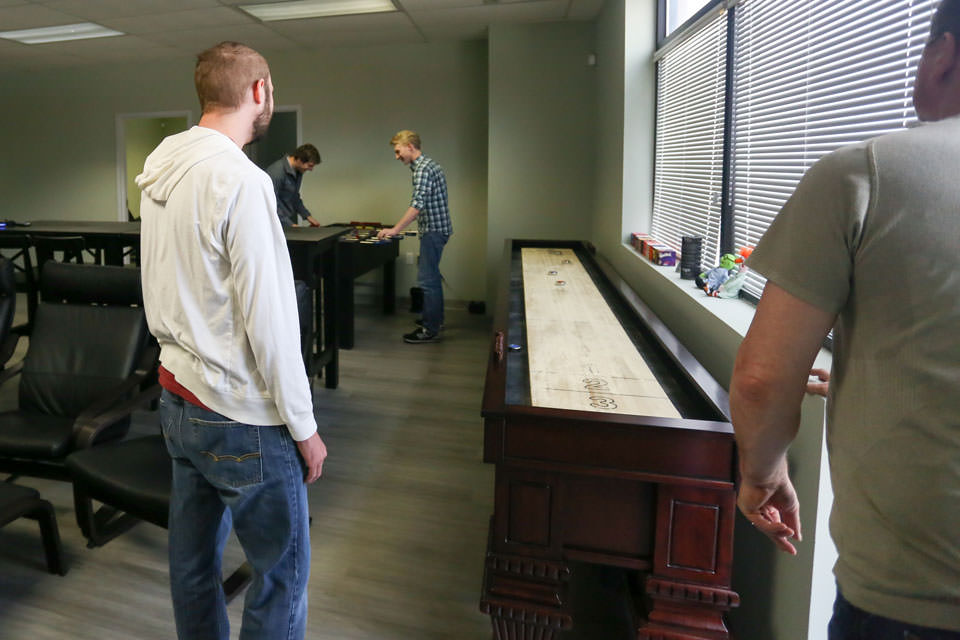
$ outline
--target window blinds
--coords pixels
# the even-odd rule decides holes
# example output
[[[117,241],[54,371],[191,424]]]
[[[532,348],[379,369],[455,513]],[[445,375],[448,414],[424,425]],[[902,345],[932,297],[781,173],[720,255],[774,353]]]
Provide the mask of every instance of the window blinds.
[[[732,178],[734,237],[736,247],[755,246],[807,169],[819,158],[836,148],[908,126],[916,120],[912,105],[912,82],[937,0],[743,0],[736,6]],[[751,272],[743,289],[759,297],[765,280]]]
[[[651,229],[653,237],[678,249],[683,235],[703,235],[703,263],[710,266],[716,262],[719,246],[723,151],[723,134],[726,62],[726,11],[720,11],[694,33],[669,49],[658,61],[654,207]]]

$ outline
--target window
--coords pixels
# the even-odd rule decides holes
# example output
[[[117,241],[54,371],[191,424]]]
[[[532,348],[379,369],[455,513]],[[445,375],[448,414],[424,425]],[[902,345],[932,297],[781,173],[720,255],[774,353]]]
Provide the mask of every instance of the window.
[[[819,158],[836,148],[914,124],[912,93],[913,78],[937,0],[811,0],[803,2],[776,0],[741,0],[725,13],[733,28],[720,27],[726,20],[695,21],[693,34],[680,33],[658,53],[657,158],[652,233],[664,241],[679,247],[679,236],[695,232],[705,237],[704,266],[715,265],[718,252],[756,244],[806,171]],[[716,98],[714,69],[720,56],[712,43],[720,36],[723,54],[729,56],[730,71]],[[686,51],[708,41],[710,53],[691,63],[698,69],[678,72],[682,62],[694,55]],[[758,297],[764,280],[752,273],[743,290]],[[716,143],[727,133],[720,160],[725,173],[716,169]],[[710,103],[711,116],[694,116]],[[729,192],[724,207],[719,206],[723,187]],[[684,139],[686,153],[671,151]],[[717,183],[717,175],[729,176],[727,184]]]
[[[664,35],[668,36],[672,33],[679,27],[695,16],[703,7],[710,3],[711,0],[664,0],[665,24],[665,31]]]
[[[683,235],[699,235],[704,238],[702,254],[705,264],[717,261],[720,242],[720,213],[723,161],[724,104],[726,65],[726,12],[720,11],[703,29],[674,44],[658,63],[656,145],[654,192],[654,209],[651,232],[654,237],[679,249]]]
[[[834,149],[912,125],[916,120],[912,105],[912,86],[917,63],[929,30],[929,22],[936,0],[832,0],[828,2],[785,3],[780,0],[748,0],[737,7],[733,107],[732,197],[735,247],[755,246],[811,164]],[[750,273],[744,290],[759,297],[764,281],[758,274]]]

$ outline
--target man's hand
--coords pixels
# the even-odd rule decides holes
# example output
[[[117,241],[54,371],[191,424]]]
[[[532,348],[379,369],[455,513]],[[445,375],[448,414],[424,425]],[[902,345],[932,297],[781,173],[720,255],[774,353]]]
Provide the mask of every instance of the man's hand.
[[[806,386],[806,394],[817,395],[826,397],[829,389],[830,372],[824,369],[815,368],[810,371],[810,379]],[[820,382],[812,380],[815,376]]]
[[[753,484],[743,477],[739,490],[737,503],[741,512],[756,528],[767,536],[783,551],[796,556],[796,549],[789,539],[801,540],[801,525],[799,515],[799,505],[796,493],[788,475],[786,458],[784,458],[776,472],[776,476],[768,482]]]
[[[308,222],[311,227],[317,227],[321,226],[320,222],[319,222],[311,216],[308,216],[307,219]]]
[[[398,236],[400,232],[394,227],[388,228],[390,229],[385,228],[378,231],[377,235],[377,239],[380,240],[386,237]]]
[[[305,440],[296,443],[306,465],[307,469],[305,477],[305,482],[309,484],[314,482],[321,476],[323,463],[327,455],[327,448],[317,432]]]

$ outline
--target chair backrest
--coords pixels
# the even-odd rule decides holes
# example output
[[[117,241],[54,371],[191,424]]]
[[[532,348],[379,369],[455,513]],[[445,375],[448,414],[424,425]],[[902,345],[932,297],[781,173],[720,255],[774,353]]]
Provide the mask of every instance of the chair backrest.
[[[0,345],[5,341],[12,327],[15,312],[16,294],[16,284],[13,263],[6,258],[0,256]]]
[[[13,251],[4,257],[11,261],[19,285],[21,280],[24,286],[18,290],[24,291],[28,287],[32,290],[36,290],[36,275],[30,249],[33,247],[33,239],[28,235],[10,235],[0,232],[0,248]]]
[[[19,395],[21,409],[63,416],[75,416],[95,399],[116,386],[134,371],[148,342],[149,336],[143,307],[139,269],[110,266],[69,264],[49,261],[43,267],[41,282],[41,297],[21,376]]]
[[[84,263],[83,254],[86,247],[86,240],[81,236],[54,236],[38,235],[33,238],[38,267],[42,269],[44,264],[49,260],[55,260],[61,262],[74,262],[80,264]]]

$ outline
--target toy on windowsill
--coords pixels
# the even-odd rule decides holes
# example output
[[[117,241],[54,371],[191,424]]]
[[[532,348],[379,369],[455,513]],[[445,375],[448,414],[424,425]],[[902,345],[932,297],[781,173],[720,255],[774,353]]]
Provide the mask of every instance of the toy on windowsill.
[[[719,266],[700,274],[695,280],[696,285],[704,290],[706,294],[713,297],[732,298],[737,296],[746,277],[747,269],[745,262],[752,252],[753,247],[743,247],[736,255],[727,253],[721,257]]]

